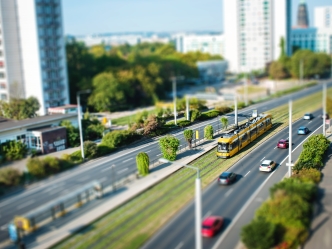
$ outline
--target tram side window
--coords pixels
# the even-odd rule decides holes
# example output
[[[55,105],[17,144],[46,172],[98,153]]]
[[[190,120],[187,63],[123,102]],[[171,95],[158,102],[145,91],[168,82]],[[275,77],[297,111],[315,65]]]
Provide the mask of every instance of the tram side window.
[[[242,137],[241,142],[245,142],[248,138],[247,134],[245,133]]]
[[[238,147],[238,140],[239,139],[235,140],[231,143],[233,144],[230,144],[230,150],[234,149],[234,148]]]
[[[258,126],[258,131],[262,131],[260,130],[264,129],[264,124],[262,121]]]
[[[252,136],[256,134],[257,133],[256,128],[256,127],[250,130],[250,136]]]
[[[269,117],[267,120],[266,118],[266,126],[270,124],[271,121]]]
[[[228,151],[229,145],[228,143],[218,143],[218,151]]]

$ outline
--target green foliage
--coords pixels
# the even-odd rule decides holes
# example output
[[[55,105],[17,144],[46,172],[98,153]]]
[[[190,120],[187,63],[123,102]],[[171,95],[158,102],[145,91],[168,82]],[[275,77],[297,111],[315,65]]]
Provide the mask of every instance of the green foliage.
[[[176,137],[169,135],[167,135],[159,140],[159,144],[164,158],[168,160],[173,161],[176,159],[176,153],[180,144],[180,142]]]
[[[188,126],[192,123],[188,120],[181,120],[177,122],[177,125],[183,128],[184,127]]]
[[[21,177],[22,175],[18,169],[13,168],[9,167],[4,168],[0,169],[0,187],[1,185],[8,186],[16,186],[20,183]]]
[[[327,97],[326,104],[326,111],[330,116],[331,118],[332,114],[332,98],[331,97]]]
[[[302,182],[307,183],[312,183],[317,184],[320,182],[322,173],[318,170],[313,168],[309,168],[307,169],[303,169],[299,171],[295,172],[294,173],[292,176],[293,178],[297,178],[298,179]]]
[[[19,141],[8,141],[3,147],[3,152],[6,160],[10,161],[17,160],[24,158],[28,150],[26,144],[23,143]]]
[[[102,144],[99,144],[97,147],[98,156],[102,156],[110,154],[113,150],[113,149],[109,147]]]
[[[219,111],[215,110],[210,110],[212,111],[209,111],[202,113],[200,117],[199,116],[199,120],[204,120],[213,118],[218,116],[219,115]]]
[[[273,61],[269,67],[269,77],[273,79],[279,80],[287,78],[289,76],[288,72],[286,68],[283,64],[282,62],[278,61]]]
[[[255,219],[251,221],[248,225],[244,226],[241,231],[241,241],[245,244],[248,249],[269,249],[276,245],[277,227],[275,224],[265,220],[264,218],[258,218],[260,219]]]
[[[81,150],[78,150],[70,154],[70,158],[71,162],[75,163],[79,163],[83,161]]]
[[[27,163],[27,167],[30,174],[31,175],[37,178],[42,178],[46,176],[47,175],[46,170],[42,161],[37,157],[38,158],[32,158],[28,159]]]
[[[225,116],[224,116],[220,119],[223,129],[227,129],[228,123],[229,122],[227,117]]]
[[[98,151],[97,144],[95,142],[89,141],[85,141],[84,144],[84,154],[86,158],[91,158],[89,159],[97,157],[98,153]]]
[[[216,108],[215,106],[215,111],[216,109],[219,113],[221,115],[229,113],[233,111],[233,109],[227,106],[217,106]]]
[[[144,128],[143,135],[149,135],[153,132],[154,132],[165,124],[165,122],[163,118],[159,117],[155,116],[157,115],[151,114],[153,115],[148,116],[144,123]]]
[[[145,176],[149,174],[149,158],[148,154],[144,152],[141,152],[137,154],[136,159],[137,168],[140,175]]]
[[[75,128],[71,123],[69,120],[62,120],[59,125],[65,127],[66,129],[68,145],[70,147],[76,147],[80,145],[80,141],[79,132],[78,128]]]
[[[196,120],[198,120],[202,114],[199,110],[195,109],[194,110],[190,110],[190,121],[193,122]]]
[[[287,195],[292,196],[298,195],[299,196],[304,200],[308,202],[312,201],[315,196],[316,192],[316,187],[317,186],[312,183],[308,183],[302,182],[299,180],[295,178],[287,178],[282,181],[276,184],[270,188],[270,195],[273,199],[277,191],[285,191],[283,192]]]
[[[82,127],[84,140],[88,140],[93,141],[100,139],[103,137],[103,132],[105,131],[105,127],[104,126],[98,119],[94,118],[90,118],[88,114],[87,117],[86,115],[87,119],[83,119],[82,122]]]
[[[188,143],[189,149],[192,149],[193,131],[194,130],[187,129],[189,130],[184,130],[184,137]]]
[[[320,134],[316,135],[314,135],[309,138],[303,145],[303,149],[299,157],[299,159],[295,166],[293,168],[295,172],[296,172],[303,169],[313,168],[320,169],[323,165],[323,156],[330,144],[330,142],[324,135]]]
[[[237,105],[238,109],[242,109],[246,107],[245,103],[243,102],[239,102]]]
[[[33,97],[29,97],[28,99],[12,98],[11,98],[9,102],[0,101],[0,116],[3,116],[7,118],[19,120],[30,118],[37,116],[36,112],[40,109],[40,105],[37,98]]]
[[[102,140],[101,144],[106,146],[110,148],[110,149],[114,149],[119,147],[123,145],[126,145],[140,138],[140,136],[134,132],[126,130],[115,130],[106,134],[102,139]]]
[[[212,140],[213,138],[213,129],[212,125],[207,125],[204,129],[204,137],[209,140]]]

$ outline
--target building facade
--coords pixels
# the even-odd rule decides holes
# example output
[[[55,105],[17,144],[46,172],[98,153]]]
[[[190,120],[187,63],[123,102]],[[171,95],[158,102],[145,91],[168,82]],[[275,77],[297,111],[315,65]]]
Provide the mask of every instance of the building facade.
[[[199,72],[200,80],[205,83],[211,83],[220,82],[224,80],[225,78],[225,73],[227,69],[227,62],[223,60],[213,60],[211,61],[197,61],[197,63],[196,64]]]
[[[0,99],[9,101],[12,98],[27,98],[33,96],[37,98],[41,106],[38,114],[43,115],[47,114],[47,108],[69,104],[69,93],[66,66],[65,43],[63,33],[63,22],[61,4],[61,0],[0,0],[0,27],[1,31],[0,38]]]
[[[176,47],[177,51],[183,53],[198,51],[205,53],[208,53],[212,55],[219,55],[223,57],[224,57],[224,36],[220,34],[216,35],[200,35],[180,34],[176,36],[175,35]]]
[[[309,26],[309,20],[307,6],[305,1],[303,0],[302,0],[299,5],[298,7],[297,18],[297,27],[304,28],[308,28]]]
[[[257,70],[264,69],[268,63],[278,58],[281,53],[280,43],[282,38],[285,40],[285,53],[290,55],[291,51],[291,0],[234,0],[230,1],[224,0],[224,16],[225,58],[229,63],[229,70],[232,72],[249,72],[253,70]]]
[[[332,28],[332,6],[326,6],[324,7],[316,7],[314,10],[314,26],[318,28]]]

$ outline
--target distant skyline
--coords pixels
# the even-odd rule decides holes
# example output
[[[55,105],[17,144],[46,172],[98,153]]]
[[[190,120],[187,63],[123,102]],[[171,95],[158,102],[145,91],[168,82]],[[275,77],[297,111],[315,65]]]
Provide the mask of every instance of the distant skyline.
[[[223,31],[223,2],[228,0],[93,0],[62,0],[62,6],[64,18],[64,33],[67,35],[87,35],[101,33],[149,31],[155,32],[186,31]],[[314,7],[323,6],[332,6],[331,0],[306,0],[309,13],[309,25],[313,26],[313,13]],[[292,26],[296,25],[296,20],[297,6],[301,0],[292,0]]]

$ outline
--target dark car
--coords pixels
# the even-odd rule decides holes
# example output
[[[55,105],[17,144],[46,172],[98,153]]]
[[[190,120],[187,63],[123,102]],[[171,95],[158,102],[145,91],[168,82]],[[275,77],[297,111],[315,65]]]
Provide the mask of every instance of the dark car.
[[[222,228],[224,221],[222,217],[218,216],[210,216],[203,220],[202,227],[201,233],[202,231],[202,236],[207,237],[212,237]]]
[[[326,113],[325,115],[325,119],[330,119],[329,114]],[[321,116],[322,120],[324,118],[324,114],[322,114]]]
[[[289,141],[285,139],[281,139],[277,144],[277,148],[282,148],[287,149],[289,146]]]
[[[297,131],[298,135],[305,135],[309,133],[310,132],[308,128],[303,126],[302,126],[298,128],[298,133]]]
[[[235,181],[236,179],[236,174],[232,172],[223,172],[218,178],[217,180],[219,184],[221,184],[226,185],[231,183]]]

